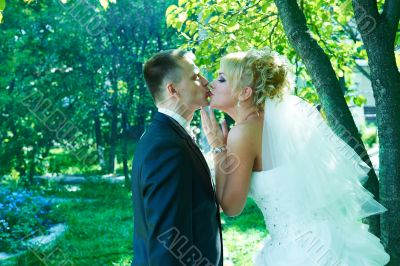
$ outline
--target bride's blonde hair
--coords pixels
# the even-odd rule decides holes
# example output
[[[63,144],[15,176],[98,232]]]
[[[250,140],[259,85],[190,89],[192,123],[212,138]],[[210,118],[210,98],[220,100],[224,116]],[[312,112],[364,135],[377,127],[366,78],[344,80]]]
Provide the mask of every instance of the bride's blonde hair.
[[[290,88],[291,82],[289,82],[289,70],[287,60],[277,53],[268,48],[264,48],[259,50],[253,49],[246,52],[238,52],[228,54],[221,59],[221,69],[224,73],[233,90],[238,93],[245,87],[251,87],[253,90],[253,97],[255,106],[260,110],[263,110],[264,105],[266,98],[282,98],[286,90]]]

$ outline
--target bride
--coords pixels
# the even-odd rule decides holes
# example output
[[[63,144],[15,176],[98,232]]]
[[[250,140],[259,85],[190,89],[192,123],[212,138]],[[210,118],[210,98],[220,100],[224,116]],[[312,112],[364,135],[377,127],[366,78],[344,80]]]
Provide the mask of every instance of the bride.
[[[236,121],[235,126],[228,132],[226,122],[219,126],[212,111],[208,114],[203,108],[201,112],[202,125],[212,149],[215,167],[217,198],[224,212],[230,216],[239,215],[244,207],[247,196],[252,196],[262,212],[269,234],[262,249],[254,256],[254,265],[291,266],[336,265],[358,266],[385,265],[389,260],[389,256],[377,237],[368,232],[368,225],[361,223],[362,218],[384,212],[385,208],[373,199],[373,195],[362,186],[370,169],[350,147],[335,135],[325,123],[318,111],[300,98],[285,92],[289,88],[288,69],[285,59],[269,49],[263,49],[229,54],[222,58],[218,78],[209,84],[212,90],[210,106],[227,113]]]

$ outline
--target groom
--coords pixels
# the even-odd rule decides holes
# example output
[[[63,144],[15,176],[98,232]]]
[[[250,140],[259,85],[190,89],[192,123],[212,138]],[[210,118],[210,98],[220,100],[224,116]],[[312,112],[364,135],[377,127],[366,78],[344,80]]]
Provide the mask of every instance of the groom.
[[[145,81],[158,109],[151,124],[141,138],[137,146],[133,163],[132,186],[134,213],[134,257],[132,265],[139,266],[169,266],[184,265],[219,266],[223,264],[221,226],[219,212],[219,207],[215,200],[214,190],[211,181],[210,171],[202,154],[190,136],[187,131],[195,110],[208,104],[207,97],[209,96],[208,81],[201,75],[192,58],[193,54],[178,50],[169,50],[158,53],[145,63],[144,70]]]

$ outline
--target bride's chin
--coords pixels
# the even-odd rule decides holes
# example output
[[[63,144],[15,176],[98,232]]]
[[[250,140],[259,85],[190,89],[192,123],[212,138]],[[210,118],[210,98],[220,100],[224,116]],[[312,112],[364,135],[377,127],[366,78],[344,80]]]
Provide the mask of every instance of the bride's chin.
[[[211,100],[209,104],[210,108],[217,109],[219,106],[216,102],[211,99]]]
[[[225,112],[225,110],[222,106],[218,105],[210,104],[210,107],[211,109],[220,111]]]

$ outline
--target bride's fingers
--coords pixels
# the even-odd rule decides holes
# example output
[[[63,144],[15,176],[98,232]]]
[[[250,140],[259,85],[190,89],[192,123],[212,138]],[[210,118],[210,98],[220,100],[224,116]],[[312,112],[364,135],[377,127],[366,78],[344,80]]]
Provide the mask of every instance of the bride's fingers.
[[[211,115],[213,112],[210,108],[209,112],[206,112],[206,110],[204,110],[204,114],[205,120],[207,124],[210,129],[213,127],[213,124]]]
[[[202,123],[203,126],[204,123],[204,113],[203,115],[204,111],[202,107],[200,110],[200,114]]]
[[[201,118],[201,122],[203,129],[204,129],[206,125],[204,124],[206,124],[204,116],[204,111],[202,108],[200,111]]]
[[[214,110],[212,109],[210,109],[210,117],[211,123],[214,128],[218,128],[218,124],[215,117],[214,112]]]
[[[202,108],[200,112],[201,116],[202,126],[205,132],[208,133],[209,129],[209,120],[206,113],[204,109]]]
[[[228,134],[228,129],[227,125],[226,120],[224,120],[221,122],[221,126],[224,137],[226,137]]]

